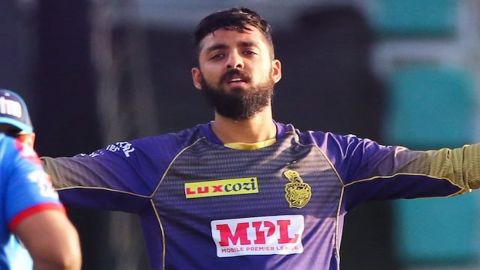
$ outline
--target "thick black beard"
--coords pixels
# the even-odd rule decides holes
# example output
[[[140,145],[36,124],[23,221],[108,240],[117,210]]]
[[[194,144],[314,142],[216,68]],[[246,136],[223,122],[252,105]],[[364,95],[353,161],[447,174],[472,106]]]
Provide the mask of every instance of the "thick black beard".
[[[269,105],[272,100],[274,83],[272,78],[268,81],[256,88],[246,89],[233,89],[229,92],[222,88],[217,88],[207,84],[202,75],[201,87],[202,85],[202,91],[208,102],[215,110],[219,114],[223,116],[237,121],[249,119]]]

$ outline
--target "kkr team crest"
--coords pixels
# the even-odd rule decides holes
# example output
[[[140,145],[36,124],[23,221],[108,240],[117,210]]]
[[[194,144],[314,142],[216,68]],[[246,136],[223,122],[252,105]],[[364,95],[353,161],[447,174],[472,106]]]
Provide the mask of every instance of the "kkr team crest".
[[[302,208],[308,203],[311,198],[312,193],[310,185],[304,183],[298,172],[291,170],[287,170],[282,174],[290,181],[285,186],[285,197],[289,204],[289,208]]]

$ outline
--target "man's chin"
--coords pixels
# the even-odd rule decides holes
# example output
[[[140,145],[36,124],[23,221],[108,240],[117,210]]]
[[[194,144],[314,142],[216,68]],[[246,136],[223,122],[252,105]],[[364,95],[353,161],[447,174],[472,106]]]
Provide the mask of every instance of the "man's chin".
[[[223,89],[227,92],[237,93],[241,93],[249,91],[251,88],[246,84],[236,84],[234,85],[228,85]]]

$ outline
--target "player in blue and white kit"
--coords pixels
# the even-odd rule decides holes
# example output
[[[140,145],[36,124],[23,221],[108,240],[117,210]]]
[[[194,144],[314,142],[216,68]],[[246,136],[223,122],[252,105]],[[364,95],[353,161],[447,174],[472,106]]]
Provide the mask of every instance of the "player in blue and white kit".
[[[359,204],[374,200],[458,195],[480,186],[480,144],[458,148],[427,151],[414,151],[398,146],[383,146],[371,140],[316,131],[299,131],[292,125],[273,121],[271,102],[274,85],[281,79],[281,63],[275,57],[269,24],[251,10],[236,8],[214,13],[201,21],[195,33],[198,55],[198,66],[191,69],[194,86],[204,94],[215,109],[214,121],[175,133],[116,143],[88,155],[60,158],[44,158],[44,165],[66,203],[89,207],[136,213],[140,218],[151,266],[153,270],[168,269],[196,270],[203,269],[340,269],[339,251],[345,214]]]
[[[18,242],[17,237],[22,241],[33,259],[33,268],[38,269],[80,269],[80,250],[78,236],[75,229],[66,216],[64,208],[58,199],[58,195],[52,186],[48,176],[42,168],[41,163],[33,149],[33,131],[26,106],[22,99],[13,92],[6,90],[0,90],[0,194],[0,214],[0,269],[26,269],[24,257],[21,262],[16,260],[19,252],[21,253],[23,249]]]

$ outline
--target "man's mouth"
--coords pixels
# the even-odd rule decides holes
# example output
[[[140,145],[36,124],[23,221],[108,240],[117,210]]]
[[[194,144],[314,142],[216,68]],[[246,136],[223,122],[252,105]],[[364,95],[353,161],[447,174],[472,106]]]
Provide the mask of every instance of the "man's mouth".
[[[232,70],[224,74],[224,75],[222,79],[223,82],[229,85],[242,85],[249,82],[249,75],[244,72],[237,70]]]
[[[236,83],[244,83],[245,81],[244,79],[240,78],[233,78],[229,80],[228,81],[229,84]]]

